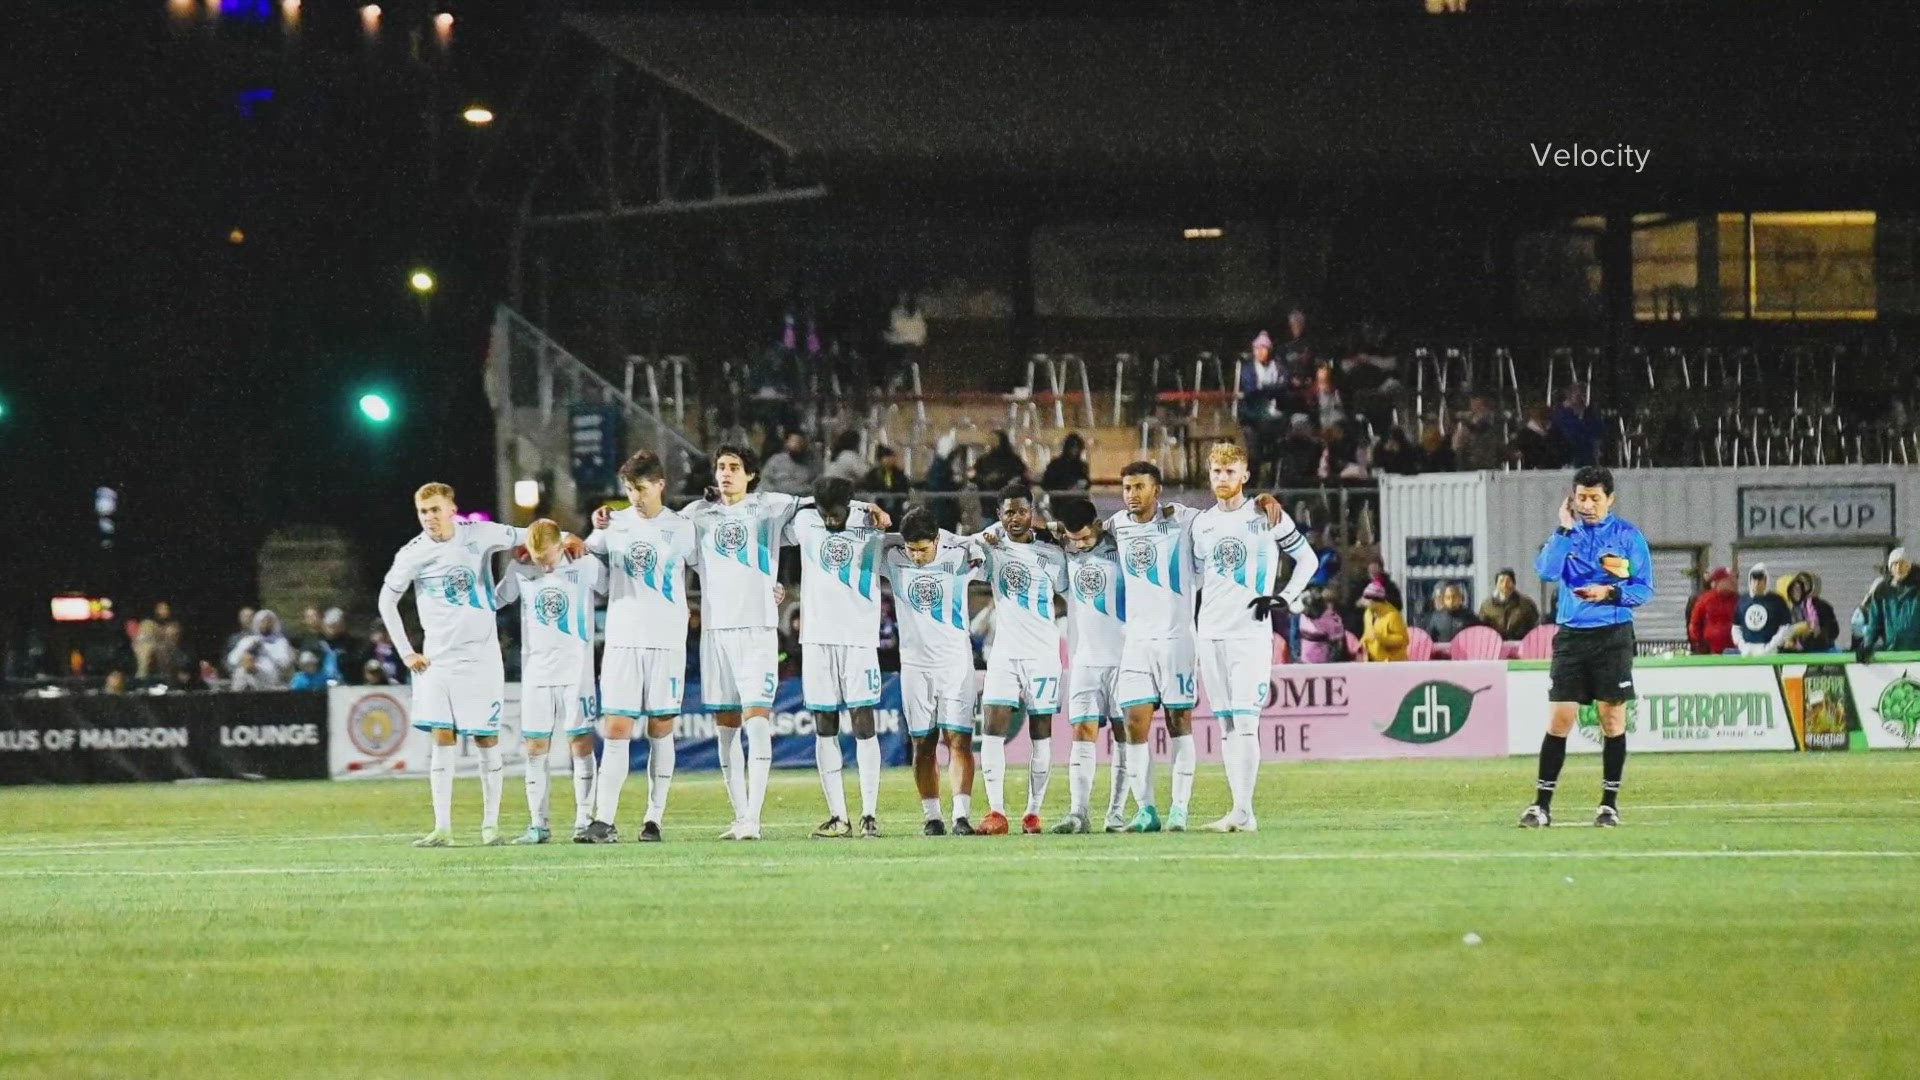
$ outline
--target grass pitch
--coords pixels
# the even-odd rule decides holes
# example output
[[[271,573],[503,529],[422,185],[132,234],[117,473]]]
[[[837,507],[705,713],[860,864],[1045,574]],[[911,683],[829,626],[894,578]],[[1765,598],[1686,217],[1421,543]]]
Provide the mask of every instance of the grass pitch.
[[[678,780],[663,846],[411,849],[429,821],[424,781],[0,789],[0,1076],[378,1077],[689,1076],[1190,1077],[1213,1076],[1913,1076],[1920,1066],[1920,755],[1640,755],[1630,761],[1622,830],[1590,829],[1597,761],[1571,762],[1550,832],[1513,828],[1530,787],[1531,761],[1271,764],[1262,775],[1260,834],[922,838],[909,776],[892,770],[884,785],[886,840],[808,841],[823,804],[812,772],[776,773],[767,840],[755,845],[714,841],[726,818],[722,788],[705,776]],[[477,838],[478,783],[461,779],[455,816],[462,839]],[[1225,809],[1222,774],[1202,770],[1195,820]],[[621,826],[631,836],[644,800],[645,775],[632,777]],[[504,825],[523,825],[522,788],[509,778]],[[1057,768],[1048,821],[1064,810],[1065,768]],[[555,808],[571,806],[567,779],[555,777]]]

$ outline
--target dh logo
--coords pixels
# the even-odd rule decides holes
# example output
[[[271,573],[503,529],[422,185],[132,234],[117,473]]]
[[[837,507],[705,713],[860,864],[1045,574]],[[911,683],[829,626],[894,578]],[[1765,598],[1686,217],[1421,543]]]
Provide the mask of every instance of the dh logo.
[[[1474,696],[1481,691],[1470,691],[1456,684],[1435,680],[1416,685],[1405,695],[1390,723],[1380,733],[1401,742],[1424,744],[1443,741],[1460,731],[1469,720]]]

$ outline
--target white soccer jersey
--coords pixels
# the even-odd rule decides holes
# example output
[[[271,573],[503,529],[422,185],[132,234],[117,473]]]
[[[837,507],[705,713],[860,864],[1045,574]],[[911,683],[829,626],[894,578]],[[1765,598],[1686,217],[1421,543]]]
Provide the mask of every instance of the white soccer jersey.
[[[864,509],[851,508],[845,529],[830,532],[816,507],[799,509],[786,529],[785,540],[798,546],[801,554],[802,643],[878,647],[880,612],[880,587],[879,562],[887,533],[870,525]]]
[[[1160,640],[1193,636],[1195,573],[1192,556],[1192,525],[1200,511],[1175,503],[1173,517],[1163,514],[1164,503],[1147,523],[1137,522],[1123,509],[1105,523],[1116,543],[1124,578],[1128,609],[1125,632],[1127,640]]]
[[[494,552],[523,544],[525,531],[491,521],[457,523],[453,537],[441,543],[423,532],[400,549],[385,576],[384,587],[396,602],[412,586],[425,640],[419,650],[435,663],[444,659],[484,657],[491,649],[497,661],[496,607],[490,559]],[[403,639],[394,633],[396,644]]]
[[[595,597],[607,593],[607,570],[597,558],[587,557],[576,560],[564,560],[550,572],[536,565],[512,563],[496,594],[501,608],[518,600],[521,605],[522,684],[532,686],[567,687],[592,686]]]
[[[1021,659],[1046,659],[1057,665],[1059,661],[1059,630],[1054,620],[1053,596],[1067,590],[1065,553],[1056,545],[1039,539],[1017,544],[1006,537],[1004,527],[996,523],[980,535],[997,534],[998,544],[976,543],[985,563],[984,575],[994,594],[994,637],[988,651],[989,669],[1001,661]]]
[[[1201,593],[1197,621],[1197,637],[1210,640],[1269,638],[1272,634],[1271,624],[1254,618],[1247,605],[1257,596],[1272,595],[1280,571],[1279,540],[1294,543],[1299,531],[1290,517],[1283,512],[1277,525],[1271,526],[1249,498],[1239,508],[1229,511],[1213,507],[1198,513],[1192,529],[1194,557],[1199,569]]]
[[[934,559],[925,566],[915,566],[903,546],[888,549],[881,558],[882,571],[891,583],[901,640],[902,667],[940,668],[963,667],[972,670],[972,647],[968,616],[967,583],[981,579],[973,546],[942,531]]]
[[[688,609],[685,571],[690,565],[698,570],[700,550],[693,522],[668,508],[648,519],[631,507],[613,513],[607,529],[594,532],[585,543],[589,551],[605,560],[609,601],[605,644],[617,648],[683,648],[686,640]]]
[[[1068,635],[1073,666],[1109,667],[1119,664],[1127,614],[1126,595],[1117,546],[1110,535],[1103,535],[1099,543],[1089,550],[1068,552]]]
[[[772,590],[779,572],[779,551],[786,528],[798,508],[797,497],[767,492],[751,492],[735,505],[703,500],[689,505],[682,513],[697,527],[698,567],[702,582],[702,630],[777,627],[777,613]]]

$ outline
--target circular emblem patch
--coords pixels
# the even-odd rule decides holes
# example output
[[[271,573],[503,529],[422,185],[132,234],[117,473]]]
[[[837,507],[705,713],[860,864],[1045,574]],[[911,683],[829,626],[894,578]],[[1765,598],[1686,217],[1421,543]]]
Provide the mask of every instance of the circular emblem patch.
[[[1142,573],[1155,563],[1157,553],[1155,547],[1151,541],[1143,539],[1136,539],[1129,542],[1127,550],[1127,565],[1133,572]]]
[[[651,576],[655,571],[657,556],[655,549],[652,545],[642,541],[636,541],[628,546],[626,552],[629,574],[633,576]]]
[[[1767,612],[1763,606],[1757,603],[1748,607],[1743,617],[1743,622],[1746,629],[1756,633],[1764,630],[1767,620]]]
[[[715,545],[720,552],[730,555],[736,554],[743,550],[747,544],[748,532],[746,525],[742,522],[729,520],[720,524],[715,531]]]
[[[1245,565],[1248,555],[1246,545],[1236,538],[1225,538],[1218,543],[1213,552],[1213,561],[1218,572],[1227,573],[1237,570]]]
[[[443,596],[448,603],[456,605],[465,605],[469,603],[474,594],[476,579],[472,571],[462,567],[449,571],[443,579]]]
[[[1001,576],[1004,587],[1011,592],[1019,592],[1023,593],[1029,589],[1032,583],[1031,572],[1026,565],[1019,563],[1008,563],[1004,568]]]
[[[405,741],[407,729],[407,710],[397,699],[385,693],[373,693],[359,698],[351,707],[346,724],[349,740],[358,752],[370,758],[384,758],[396,752]]]
[[[564,626],[569,609],[570,601],[565,591],[557,588],[546,588],[541,590],[536,599],[535,605],[536,617],[541,624],[549,626]]]
[[[939,581],[932,577],[922,577],[913,581],[907,590],[909,603],[914,609],[926,613],[939,612],[944,601],[944,589]]]
[[[837,570],[847,567],[852,563],[854,555],[854,545],[844,536],[834,535],[828,537],[823,545],[821,558],[823,565],[830,569]]]
[[[1081,566],[1075,573],[1074,582],[1076,593],[1081,599],[1092,599],[1104,595],[1109,583],[1108,574],[1103,567],[1095,563],[1088,563]]]

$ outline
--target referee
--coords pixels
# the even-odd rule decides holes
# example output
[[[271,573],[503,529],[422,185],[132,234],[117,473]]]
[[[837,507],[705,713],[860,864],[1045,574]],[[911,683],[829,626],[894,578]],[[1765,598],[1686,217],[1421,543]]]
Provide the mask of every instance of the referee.
[[[1604,738],[1602,797],[1594,825],[1608,828],[1619,825],[1617,799],[1626,757],[1625,702],[1635,697],[1633,674],[1634,645],[1633,610],[1651,599],[1651,555],[1646,539],[1636,526],[1611,515],[1615,484],[1610,470],[1589,466],[1574,474],[1572,492],[1558,506],[1559,525],[1535,561],[1539,578],[1557,584],[1557,634],[1554,639],[1550,675],[1551,720],[1540,750],[1535,801],[1520,817],[1521,827],[1538,828],[1551,825],[1551,804],[1567,751],[1567,736],[1575,726],[1581,706],[1596,702]]]

